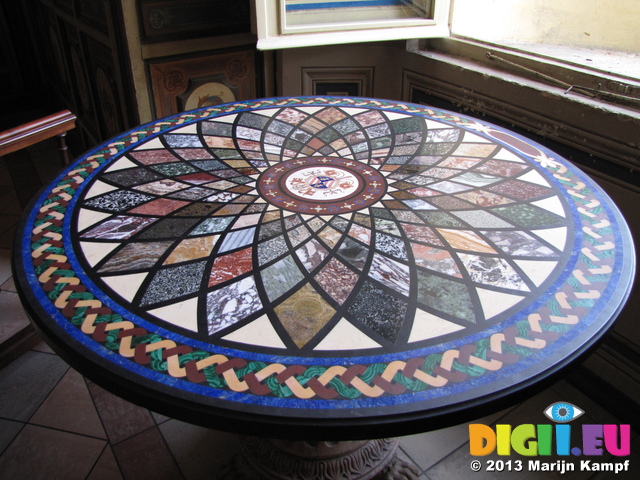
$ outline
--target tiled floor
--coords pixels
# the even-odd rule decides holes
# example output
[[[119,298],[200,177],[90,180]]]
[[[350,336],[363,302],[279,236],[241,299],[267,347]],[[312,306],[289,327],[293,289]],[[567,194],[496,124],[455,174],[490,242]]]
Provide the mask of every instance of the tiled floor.
[[[44,344],[40,344],[0,370],[0,480],[35,479],[140,480],[200,480],[216,478],[216,473],[238,452],[236,436],[203,428],[158,415],[120,399],[87,380],[73,370]],[[470,464],[475,458],[469,454],[468,423],[445,429],[407,437],[401,440],[400,456],[418,467],[421,480],[454,479],[524,478],[615,479],[637,478],[640,470],[640,438],[632,432],[631,471],[614,475],[610,473],[576,472],[567,474],[525,471],[517,472],[471,472]],[[0,158],[0,341],[26,325],[27,319],[21,306],[11,276],[10,264],[11,242],[22,209],[39,184],[57,169],[58,157],[37,149],[29,152],[31,157],[19,165],[6,163],[15,161]],[[620,419],[563,380],[521,404],[479,420],[475,423],[496,424],[548,423],[542,411],[553,402],[564,401],[575,404],[587,413],[578,423],[625,423]],[[485,461],[500,457],[490,456],[480,460]],[[515,456],[501,459],[526,459]],[[545,457],[555,463],[556,457]],[[612,461],[607,456],[601,461]]]

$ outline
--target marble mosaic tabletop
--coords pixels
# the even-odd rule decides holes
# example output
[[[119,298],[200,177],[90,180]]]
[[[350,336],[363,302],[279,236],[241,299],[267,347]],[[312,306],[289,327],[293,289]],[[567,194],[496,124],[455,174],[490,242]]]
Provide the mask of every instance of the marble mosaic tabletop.
[[[296,433],[312,429],[337,437],[373,436],[426,430],[448,416],[451,422],[472,405],[489,405],[560,370],[593,346],[614,321],[630,290],[635,258],[628,228],[614,204],[589,178],[558,155],[514,133],[473,118],[419,105],[361,98],[299,97],[255,100],[188,112],[133,129],[82,156],[36,197],[18,235],[15,262],[19,290],[36,325],[69,362],[85,374],[113,386],[116,391],[179,418],[218,428]]]

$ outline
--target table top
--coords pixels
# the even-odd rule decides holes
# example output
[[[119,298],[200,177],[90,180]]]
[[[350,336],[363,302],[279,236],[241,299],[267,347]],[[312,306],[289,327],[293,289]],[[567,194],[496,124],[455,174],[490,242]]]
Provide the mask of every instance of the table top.
[[[273,436],[344,438],[369,438],[429,430],[481,416],[554,375],[592,349],[614,321],[630,291],[636,262],[629,230],[613,202],[588,177],[565,160],[532,141],[481,120],[420,105],[361,98],[297,97],[264,99],[217,106],[176,115],[136,128],[83,155],[35,198],[18,232],[14,257],[16,283],[31,318],[54,348],[79,371],[124,397],[171,416],[215,428]]]

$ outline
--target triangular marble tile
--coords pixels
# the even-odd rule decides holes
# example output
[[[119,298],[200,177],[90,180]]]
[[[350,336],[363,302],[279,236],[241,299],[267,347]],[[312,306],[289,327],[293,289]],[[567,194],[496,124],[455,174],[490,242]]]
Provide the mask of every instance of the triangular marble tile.
[[[518,303],[526,297],[517,295],[513,295],[495,291],[482,289],[483,288],[476,288],[480,300],[485,317],[488,320],[502,313]]]
[[[558,262],[554,261],[519,260],[514,260],[514,261],[534,284],[539,287],[549,276],[557,266]]]
[[[338,323],[325,337],[316,347],[315,350],[325,351],[336,350],[352,350],[378,348],[380,345],[353,325],[343,318]]]
[[[198,328],[198,320],[197,316],[198,302],[198,298],[193,298],[188,300],[163,307],[155,309],[149,311],[149,313],[172,324],[192,331],[197,332]]]
[[[148,271],[143,273],[138,273],[125,275],[107,276],[102,277],[102,280],[113,290],[120,296],[128,301],[132,301],[145,278],[148,276]]]
[[[254,345],[272,348],[284,349],[286,347],[278,334],[275,330],[267,316],[263,315],[254,321],[222,338],[225,340],[246,344]]]
[[[410,343],[434,338],[461,330],[465,328],[465,327],[459,325],[422,310],[417,309],[412,328],[408,342]]]

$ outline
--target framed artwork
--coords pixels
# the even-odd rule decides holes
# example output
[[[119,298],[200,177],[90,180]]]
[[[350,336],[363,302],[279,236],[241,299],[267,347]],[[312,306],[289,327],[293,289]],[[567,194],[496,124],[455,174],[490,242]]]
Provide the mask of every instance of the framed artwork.
[[[153,62],[149,64],[156,114],[158,118],[189,110],[240,100],[256,98],[255,54],[251,49],[233,52],[218,53],[197,57],[191,57],[177,60]]]

